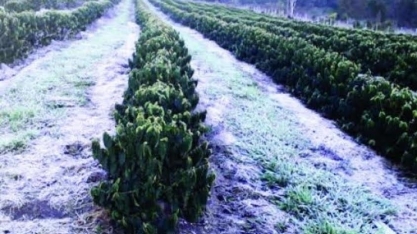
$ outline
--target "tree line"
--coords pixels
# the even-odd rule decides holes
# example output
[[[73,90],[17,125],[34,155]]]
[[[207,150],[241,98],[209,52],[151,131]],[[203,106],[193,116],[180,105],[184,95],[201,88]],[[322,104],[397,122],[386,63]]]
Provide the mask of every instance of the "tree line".
[[[241,4],[257,4],[261,5],[266,4],[270,5],[275,4],[280,7],[285,6],[287,10],[292,8],[288,6],[296,5],[293,9],[296,13],[298,9],[323,8],[330,9],[336,13],[339,20],[353,19],[358,20],[366,20],[375,23],[380,23],[390,21],[394,24],[400,27],[417,27],[417,0],[206,0],[209,1],[214,1],[227,3],[230,2]],[[288,13],[292,15],[292,11]]]
[[[398,26],[405,27],[417,27],[417,1],[415,0],[345,0],[328,0],[337,2],[336,7],[337,12],[339,13],[340,17],[347,17],[357,19],[370,19],[376,21],[383,22],[389,20],[395,22]],[[306,0],[301,0],[300,3],[305,2],[309,2]]]

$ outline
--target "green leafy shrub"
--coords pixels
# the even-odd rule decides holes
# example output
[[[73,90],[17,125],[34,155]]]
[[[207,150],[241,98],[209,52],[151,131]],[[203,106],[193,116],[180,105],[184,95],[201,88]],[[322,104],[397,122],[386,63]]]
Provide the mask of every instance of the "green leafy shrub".
[[[8,1],[4,6],[4,8],[6,11],[13,12],[19,12],[28,11],[33,9],[32,5],[28,2],[27,1],[13,0],[12,1]]]
[[[136,51],[129,63],[131,69],[128,88],[125,93],[123,104],[117,105],[115,117],[117,124],[116,136],[112,137],[105,133],[103,137],[104,149],[97,140],[93,142],[93,155],[108,173],[108,181],[102,182],[91,191],[95,203],[109,210],[112,218],[128,233],[170,233],[174,231],[179,218],[183,218],[189,221],[196,221],[204,210],[214,176],[209,171],[208,159],[210,152],[208,144],[200,138],[207,130],[202,123],[205,118],[205,112],[193,112],[199,100],[195,91],[196,81],[191,79],[193,72],[189,64],[191,58],[183,42],[175,31],[163,24],[147,11],[142,2],[137,4],[137,21],[142,27],[141,37],[136,45]]]
[[[213,19],[218,19],[224,22],[231,23],[239,23],[246,26],[255,27],[268,31],[270,33],[287,38],[302,38],[318,48],[339,53],[351,61],[361,66],[361,72],[366,73],[369,69],[374,75],[383,76],[388,80],[398,84],[403,87],[408,87],[413,90],[417,90],[417,80],[415,77],[416,72],[413,60],[414,56],[413,54],[417,53],[417,38],[411,35],[406,35],[388,34],[367,30],[349,29],[334,27],[312,23],[285,19],[256,13],[245,10],[228,8],[228,7],[204,5],[190,2],[184,3],[179,3],[170,1],[169,4],[184,12],[192,12],[198,15],[208,16]]]
[[[319,111],[327,117],[336,120],[343,129],[381,153],[411,169],[417,170],[417,100],[417,96],[407,86],[414,88],[411,82],[417,81],[414,73],[416,58],[417,43],[415,39],[404,36],[389,36],[359,31],[339,30],[323,26],[270,18],[246,11],[205,4],[179,2],[168,0],[150,0],[173,19],[200,32],[234,54],[239,59],[254,64],[256,67],[272,77],[276,82],[287,86],[290,91],[305,102],[309,107]],[[388,74],[390,81],[384,78],[370,75],[372,70],[379,74]],[[364,67],[368,70],[369,74],[363,75]],[[271,23],[278,22],[279,29]],[[346,58],[356,58],[351,60]]]
[[[121,0],[103,0],[95,2],[88,2],[76,9],[69,12],[65,11],[50,10],[40,14],[32,11],[28,11],[17,13],[6,13],[0,12],[0,30],[2,33],[0,43],[0,63],[12,63],[17,59],[24,58],[35,48],[50,44],[52,40],[62,40],[72,36],[84,29],[96,19],[100,17],[105,11]]]

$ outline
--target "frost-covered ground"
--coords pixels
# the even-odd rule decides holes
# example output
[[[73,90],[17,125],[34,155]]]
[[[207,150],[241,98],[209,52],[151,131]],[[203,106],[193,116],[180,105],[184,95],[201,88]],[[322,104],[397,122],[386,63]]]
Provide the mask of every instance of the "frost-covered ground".
[[[78,40],[57,42],[36,52],[22,65],[13,68],[16,74],[0,82],[0,232],[16,234],[29,233],[94,233],[99,226],[102,211],[94,207],[89,194],[90,188],[103,177],[103,173],[91,156],[91,139],[100,137],[104,131],[114,131],[114,123],[112,116],[114,104],[122,99],[123,92],[127,86],[128,60],[132,55],[139,32],[138,26],[134,23],[132,0],[122,0],[122,2],[83,32]]]

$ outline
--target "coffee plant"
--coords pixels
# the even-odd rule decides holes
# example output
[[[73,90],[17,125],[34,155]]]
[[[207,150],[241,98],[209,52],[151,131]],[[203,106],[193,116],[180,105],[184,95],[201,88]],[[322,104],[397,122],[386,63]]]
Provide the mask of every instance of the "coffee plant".
[[[115,116],[117,127],[116,135],[103,134],[104,149],[97,140],[93,142],[93,154],[108,174],[108,180],[93,188],[91,192],[95,203],[109,210],[111,217],[128,233],[173,233],[180,217],[193,223],[200,217],[204,210],[214,176],[209,171],[208,158],[210,154],[208,143],[201,138],[207,130],[202,123],[206,113],[193,111],[199,101],[195,89],[197,82],[191,78],[193,72],[189,63],[191,58],[177,32],[162,23],[152,15],[142,2],[136,2],[136,18],[142,29],[141,36],[136,45],[136,51],[129,63],[131,69],[128,88],[125,93],[123,103],[116,106]]]

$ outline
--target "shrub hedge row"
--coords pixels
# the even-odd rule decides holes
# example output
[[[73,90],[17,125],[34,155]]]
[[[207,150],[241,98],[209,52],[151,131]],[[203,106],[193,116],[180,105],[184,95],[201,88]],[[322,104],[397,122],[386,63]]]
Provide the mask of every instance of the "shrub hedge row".
[[[38,11],[42,9],[70,9],[81,6],[85,1],[83,0],[8,0],[3,3],[0,0],[0,6],[4,6],[5,11],[10,12],[14,12],[16,13],[26,11]],[[89,1],[97,1],[95,0],[86,0]]]
[[[259,27],[237,22],[228,22],[197,12],[191,8],[186,11],[182,10],[172,0],[151,0],[151,2],[158,6],[176,21],[195,29],[224,48],[231,51],[238,59],[257,65],[256,67],[272,77],[275,81],[288,87],[291,92],[300,98],[311,108],[317,110],[329,118],[336,120],[344,130],[357,137],[357,139],[371,146],[379,152],[412,169],[417,170],[417,100],[415,94],[407,88],[402,88],[380,77],[375,77],[368,74],[360,74],[360,66],[337,53],[317,47],[300,37],[287,37],[269,32]],[[209,6],[216,9],[221,14],[224,8]],[[200,5],[202,10],[208,5]]]
[[[401,35],[389,34],[364,30],[345,29],[305,22],[296,21],[269,16],[238,9],[233,9],[220,6],[205,5],[188,2],[174,3],[176,7],[185,11],[193,9],[193,12],[220,19],[228,23],[239,23],[264,29],[269,32],[289,38],[294,37],[302,38],[319,48],[339,53],[348,59],[360,65],[361,70],[364,74],[369,70],[374,75],[383,76],[388,80],[404,87],[408,87],[417,91],[417,37],[408,35]]]
[[[50,10],[41,13],[37,13],[32,11],[17,13],[10,13],[0,12],[0,63],[12,63],[17,59],[24,58],[35,48],[50,44],[52,40],[62,40],[74,35],[79,32],[86,29],[86,27],[99,17],[108,9],[121,0],[102,0],[95,2],[87,2],[80,7],[71,11],[66,11]]]
[[[152,15],[142,2],[138,1],[136,5],[137,11],[137,22],[142,28],[141,36],[136,45],[136,51],[129,63],[131,68],[128,87],[124,95],[123,105],[117,105],[115,117],[117,126],[115,137],[105,133],[103,137],[104,148],[101,147],[99,141],[94,141],[92,147],[94,156],[108,173],[108,179],[91,190],[95,203],[109,210],[112,218],[128,233],[169,233],[173,232],[180,217],[190,221],[196,221],[205,208],[214,175],[209,172],[208,158],[210,154],[208,143],[200,138],[207,130],[203,123],[207,112],[198,112],[194,110],[198,102],[198,97],[195,90],[198,81],[192,79],[193,71],[190,66],[191,57],[179,34]]]

